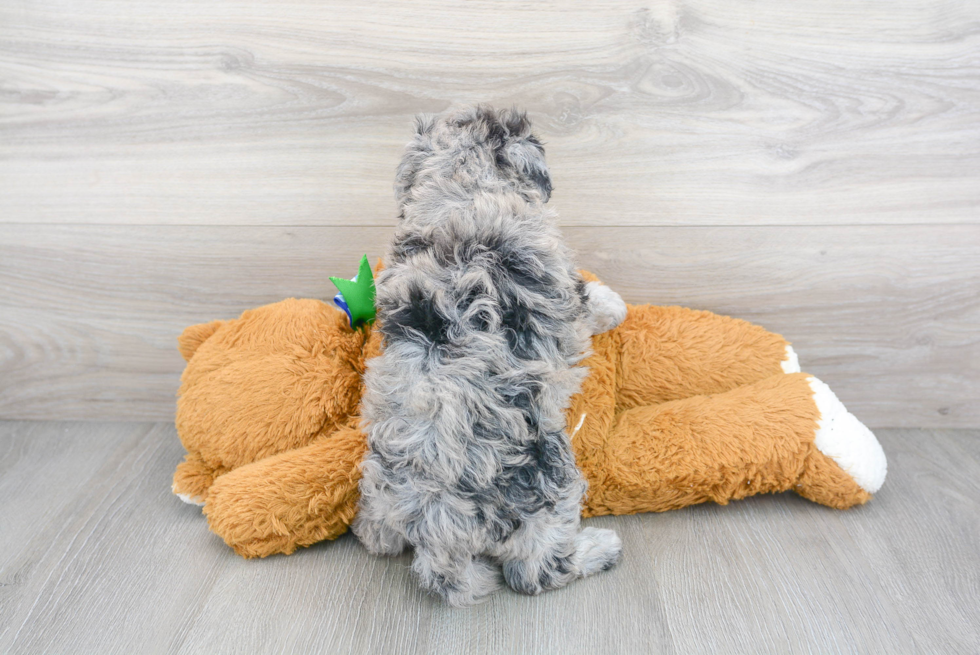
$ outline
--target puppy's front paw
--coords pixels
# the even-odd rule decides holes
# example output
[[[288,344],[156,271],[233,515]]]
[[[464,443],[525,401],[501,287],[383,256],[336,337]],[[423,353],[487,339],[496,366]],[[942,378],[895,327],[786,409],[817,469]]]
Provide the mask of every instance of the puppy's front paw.
[[[598,282],[591,282],[586,285],[588,301],[594,325],[593,334],[599,334],[614,328],[625,320],[627,308],[625,303],[617,292]]]

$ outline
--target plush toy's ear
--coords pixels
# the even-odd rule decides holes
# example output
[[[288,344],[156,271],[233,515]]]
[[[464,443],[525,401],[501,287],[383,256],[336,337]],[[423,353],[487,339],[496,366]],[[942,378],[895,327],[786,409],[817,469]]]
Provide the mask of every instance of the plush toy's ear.
[[[178,348],[185,361],[189,361],[201,344],[214,334],[215,331],[227,322],[223,320],[217,320],[207,323],[198,324],[187,327],[178,338]]]

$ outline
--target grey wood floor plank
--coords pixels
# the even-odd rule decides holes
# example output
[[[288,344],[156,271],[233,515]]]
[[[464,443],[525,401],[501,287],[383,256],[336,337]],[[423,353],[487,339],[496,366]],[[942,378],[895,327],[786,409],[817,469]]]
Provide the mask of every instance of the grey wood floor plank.
[[[596,273],[630,302],[685,305],[751,320],[792,340],[806,370],[824,379],[858,417],[873,426],[973,427],[980,421],[980,331],[980,226],[925,226],[777,227],[708,228],[570,227],[564,230],[582,265]],[[176,337],[189,324],[240,315],[243,310],[290,296],[330,298],[335,292],[328,275],[351,275],[361,254],[380,256],[390,235],[390,228],[280,227],[64,226],[0,225],[0,418],[166,420],[173,416],[175,392],[184,363],[175,349]]]
[[[169,642],[178,639],[196,615],[201,596],[221,572],[221,559],[226,553],[200,528],[200,517],[170,503],[169,480],[179,446],[170,425],[93,423],[89,424],[44,424],[34,431],[55,430],[57,434],[42,441],[41,452],[62,467],[68,466],[71,476],[50,474],[30,488],[39,500],[62,506],[50,520],[32,523],[25,535],[22,531],[0,574],[3,579],[14,581],[2,591],[8,599],[0,631],[0,650],[7,652],[166,652]],[[2,514],[19,518],[28,508],[5,503]],[[13,478],[26,486],[25,478],[36,473],[25,465]],[[66,477],[85,482],[71,487],[61,486]],[[74,451],[91,452],[99,457],[81,457]],[[4,435],[4,442],[19,436]],[[73,493],[65,498],[64,488]]]
[[[94,470],[102,466],[111,453],[104,444],[113,444],[133,430],[132,425],[116,426],[110,424],[46,423],[18,423],[0,422],[0,496],[6,509],[0,515],[0,565],[9,578],[0,580],[0,598],[10,600],[2,588],[8,585],[19,585],[32,575],[42,555],[52,547],[52,539],[66,529],[65,522],[71,515],[78,498],[87,494]],[[10,616],[11,607],[3,603],[0,607],[0,615]]]
[[[790,495],[750,499],[727,507],[707,506],[690,509],[690,515],[666,518],[678,527],[643,522],[645,530],[672,530],[679,539],[657,554],[649,554],[671,611],[668,618],[680,652],[750,652],[799,653],[902,652],[907,644],[898,615],[888,599],[876,596],[874,577],[863,558],[854,549],[839,517]]]
[[[980,641],[980,435],[977,431],[885,430],[878,433],[890,458],[889,480],[871,504],[845,512],[826,509],[789,494],[754,498],[724,506],[706,505],[665,514],[599,518],[591,524],[615,528],[624,540],[625,560],[613,570],[533,599],[504,590],[479,607],[452,611],[420,592],[409,574],[410,557],[371,558],[350,535],[287,556],[250,561],[240,559],[207,531],[204,517],[169,494],[169,477],[182,452],[172,427],[164,424],[0,422],[0,617],[0,651],[16,653],[55,652],[277,653],[298,652],[365,653],[746,653],[971,652]]]
[[[888,435],[896,437],[889,440],[889,486],[902,491],[881,496],[880,503],[867,506],[872,519],[867,522],[848,520],[845,527],[872,570],[878,594],[891,600],[899,614],[899,620],[920,652],[975,653],[980,642],[980,476],[980,435],[977,431],[952,433],[923,430],[902,430]],[[887,520],[895,527],[886,531],[874,529],[875,522]]]
[[[557,191],[569,225],[665,225],[975,223],[979,220],[980,92],[977,87],[979,4],[968,0],[894,1],[885,12],[875,3],[761,1],[734,5],[723,0],[685,0],[644,5],[628,0],[570,3],[347,1],[231,4],[128,2],[126,13],[94,0],[59,5],[13,0],[0,6],[0,75],[5,83],[0,113],[0,186],[6,190],[0,222],[335,225],[393,225],[392,174],[415,113],[476,101],[527,106],[548,146]]]

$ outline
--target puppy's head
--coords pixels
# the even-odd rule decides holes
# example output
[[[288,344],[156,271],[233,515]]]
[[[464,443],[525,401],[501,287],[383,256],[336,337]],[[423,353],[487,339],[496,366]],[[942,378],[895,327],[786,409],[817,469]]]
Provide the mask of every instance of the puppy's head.
[[[552,185],[541,142],[531,133],[531,126],[526,114],[515,109],[498,111],[486,106],[477,106],[449,112],[440,116],[417,116],[415,137],[407,147],[397,172],[395,184],[396,198],[400,206],[410,203],[427,190],[446,190],[454,186],[468,193],[480,190],[513,190],[523,195],[530,201],[548,202],[551,194]]]

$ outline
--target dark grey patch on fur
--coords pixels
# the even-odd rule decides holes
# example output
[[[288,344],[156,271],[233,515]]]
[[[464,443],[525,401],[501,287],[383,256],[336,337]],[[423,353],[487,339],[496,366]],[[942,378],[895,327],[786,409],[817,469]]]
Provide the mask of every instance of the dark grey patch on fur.
[[[387,340],[397,339],[420,340],[430,344],[443,345],[448,342],[450,324],[448,318],[443,316],[433,301],[421,287],[413,285],[408,291],[407,302],[394,306],[389,302],[381,305],[378,310],[384,314],[385,319],[380,326],[381,332]]]

